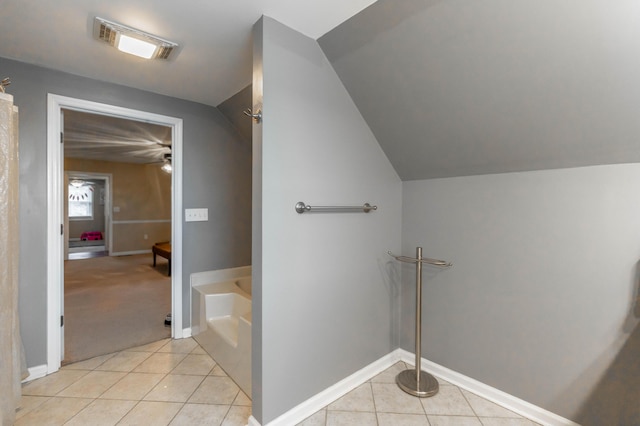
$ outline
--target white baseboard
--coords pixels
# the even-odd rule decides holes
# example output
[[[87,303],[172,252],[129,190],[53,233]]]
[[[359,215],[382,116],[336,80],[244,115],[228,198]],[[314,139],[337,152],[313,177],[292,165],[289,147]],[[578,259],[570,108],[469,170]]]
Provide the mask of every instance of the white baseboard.
[[[142,254],[152,253],[153,252],[149,249],[145,250],[126,251],[118,252],[113,252],[108,255],[112,256],[124,256]]]
[[[271,421],[265,426],[289,426],[293,424],[297,424],[377,375],[399,361],[403,361],[412,365],[415,361],[415,355],[403,349],[397,349],[392,352],[312,397]],[[423,358],[421,362],[424,370],[450,383],[473,393],[538,423],[550,426],[580,426],[579,424],[478,381]],[[252,415],[248,420],[247,426],[262,426]]]
[[[29,368],[28,369],[29,376],[21,382],[24,383],[40,378],[45,377],[48,373],[48,368],[46,364],[41,365]],[[188,338],[192,336],[191,332],[191,328],[184,328],[182,338]]]
[[[464,389],[538,423],[551,426],[581,426],[570,420],[497,389],[464,375],[433,362],[422,358],[421,363],[422,369],[452,384]],[[403,349],[398,349],[397,351],[401,360],[414,366],[415,360],[415,355]]]
[[[261,426],[259,422],[252,416],[250,416],[248,420],[248,422],[247,426]]]
[[[48,371],[48,368],[46,364],[42,365],[41,365],[29,368],[28,369],[29,376],[21,382],[24,383],[46,376]]]
[[[399,353],[395,351],[383,357],[312,397],[268,423],[268,426],[288,426],[300,423],[300,422],[369,380],[399,361]],[[249,422],[249,426],[261,426],[252,416]]]

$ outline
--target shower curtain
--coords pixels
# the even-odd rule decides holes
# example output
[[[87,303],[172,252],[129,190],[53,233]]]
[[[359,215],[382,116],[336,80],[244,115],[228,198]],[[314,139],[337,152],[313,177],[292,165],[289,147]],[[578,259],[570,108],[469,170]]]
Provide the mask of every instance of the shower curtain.
[[[21,392],[21,381],[27,374],[19,331],[18,308],[18,110],[13,104],[13,96],[0,92],[0,425],[12,425],[15,420],[15,413],[20,404]]]

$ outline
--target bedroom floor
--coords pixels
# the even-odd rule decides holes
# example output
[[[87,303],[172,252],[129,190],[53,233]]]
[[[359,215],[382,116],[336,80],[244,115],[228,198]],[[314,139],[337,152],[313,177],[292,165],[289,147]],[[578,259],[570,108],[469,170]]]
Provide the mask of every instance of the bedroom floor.
[[[92,258],[80,260],[65,261],[64,279],[65,351],[63,363],[67,364],[157,341],[171,336],[171,329],[164,324],[165,317],[171,310],[171,278],[167,276],[167,262],[159,259],[154,269],[153,258],[150,253],[140,255]]]
[[[23,385],[23,402],[15,425],[122,425],[147,424],[156,426],[167,425],[184,425],[245,426],[251,413],[251,401],[201,347],[193,338],[178,340],[165,339],[144,346],[94,358],[66,366],[56,373]],[[401,361],[385,371],[303,421],[300,426],[492,426],[534,426],[538,424],[440,379],[440,392],[432,398],[420,399],[409,396],[395,385],[395,374],[409,366]]]

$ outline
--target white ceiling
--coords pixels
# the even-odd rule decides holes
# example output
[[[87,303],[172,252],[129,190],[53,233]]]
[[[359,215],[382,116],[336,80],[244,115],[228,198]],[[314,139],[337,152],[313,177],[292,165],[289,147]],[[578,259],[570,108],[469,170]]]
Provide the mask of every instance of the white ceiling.
[[[154,124],[108,116],[70,110],[64,110],[64,157],[104,161],[136,163],[143,164],[162,164],[166,156],[171,154],[171,128]]]
[[[220,0],[181,2],[166,0],[61,0],[52,1],[31,0],[3,0],[0,15],[2,38],[0,42],[0,56],[100,80],[124,85],[201,103],[216,106],[251,83],[252,61],[251,32],[253,24],[264,14],[273,18],[312,38],[316,39],[374,2],[376,0]],[[181,44],[179,54],[171,61],[147,61],[120,52],[92,38],[93,21],[96,16],[136,28]]]

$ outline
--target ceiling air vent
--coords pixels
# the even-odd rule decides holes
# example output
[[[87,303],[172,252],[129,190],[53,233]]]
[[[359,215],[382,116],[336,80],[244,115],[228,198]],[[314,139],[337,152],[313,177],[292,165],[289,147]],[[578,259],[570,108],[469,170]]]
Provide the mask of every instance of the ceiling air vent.
[[[156,58],[161,59],[168,59],[172,52],[173,52],[174,48],[173,46],[163,46],[158,49],[157,55],[156,53]]]
[[[149,59],[161,59],[165,60],[172,59],[176,56],[179,45],[175,43],[127,26],[96,17],[94,21],[94,37],[126,53]]]
[[[103,24],[101,24],[99,28],[99,34],[98,38],[108,43],[112,46],[115,46],[116,32],[114,31],[109,27]]]

